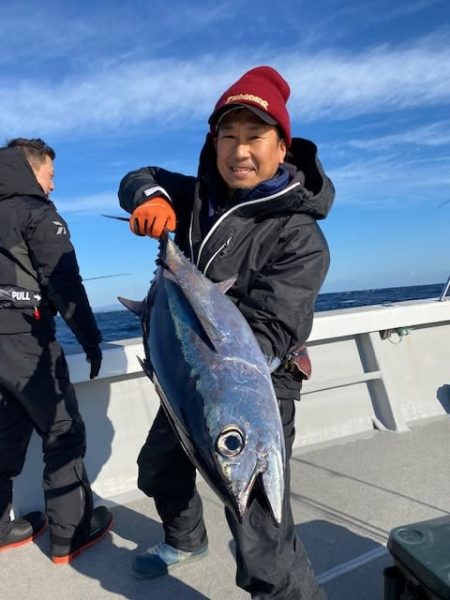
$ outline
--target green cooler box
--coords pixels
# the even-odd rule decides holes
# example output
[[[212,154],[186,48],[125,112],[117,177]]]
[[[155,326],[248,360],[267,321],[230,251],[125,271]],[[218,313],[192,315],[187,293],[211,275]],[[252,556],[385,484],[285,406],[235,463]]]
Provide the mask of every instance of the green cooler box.
[[[390,533],[388,544],[388,548],[394,560],[394,566],[385,569],[385,600],[450,600],[450,515],[431,520],[394,528]]]

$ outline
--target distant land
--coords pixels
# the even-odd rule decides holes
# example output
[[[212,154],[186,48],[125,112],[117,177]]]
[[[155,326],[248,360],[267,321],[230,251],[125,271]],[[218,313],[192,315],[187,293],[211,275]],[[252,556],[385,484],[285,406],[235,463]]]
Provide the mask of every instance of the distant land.
[[[116,303],[112,304],[104,305],[96,307],[92,307],[93,312],[97,313],[108,312],[112,312],[126,310],[124,306],[118,301]]]

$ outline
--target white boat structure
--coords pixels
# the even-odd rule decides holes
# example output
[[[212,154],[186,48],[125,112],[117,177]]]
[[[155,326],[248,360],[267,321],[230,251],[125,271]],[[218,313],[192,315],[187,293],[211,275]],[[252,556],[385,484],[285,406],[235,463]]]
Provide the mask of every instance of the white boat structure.
[[[296,446],[292,464],[292,504],[298,530],[311,557],[314,569],[330,600],[381,600],[383,596],[383,569],[393,562],[385,546],[392,527],[447,515],[450,509],[450,300],[445,297],[448,286],[439,298],[317,313],[308,345],[313,363],[313,378],[305,383],[296,418]],[[131,570],[132,555],[161,540],[162,530],[152,503],[136,489],[136,458],[159,404],[157,395],[136,359],[143,354],[140,338],[104,344],[104,363],[99,378],[89,382],[85,355],[69,355],[68,363],[88,432],[87,468],[98,501],[112,505],[116,521],[110,537],[66,567],[54,566],[48,558],[49,546],[46,536],[27,546],[0,555],[0,595],[2,600],[62,598],[66,600],[116,598],[170,600],[239,600],[249,597],[234,584],[233,545],[220,502],[202,480],[200,484],[210,541],[210,554],[206,559],[156,581],[136,581]],[[15,483],[14,509],[17,514],[42,508],[41,476],[42,466],[39,438],[33,438],[24,472]]]

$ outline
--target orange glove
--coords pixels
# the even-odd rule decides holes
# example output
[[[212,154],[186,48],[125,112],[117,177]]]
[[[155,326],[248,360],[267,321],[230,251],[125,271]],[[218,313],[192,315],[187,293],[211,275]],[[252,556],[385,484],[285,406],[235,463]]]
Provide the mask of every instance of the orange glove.
[[[162,197],[156,197],[143,203],[134,210],[129,221],[131,231],[137,235],[143,236],[147,235],[154,238],[160,238],[166,228],[170,231],[174,231],[176,224],[176,215],[170,203]]]

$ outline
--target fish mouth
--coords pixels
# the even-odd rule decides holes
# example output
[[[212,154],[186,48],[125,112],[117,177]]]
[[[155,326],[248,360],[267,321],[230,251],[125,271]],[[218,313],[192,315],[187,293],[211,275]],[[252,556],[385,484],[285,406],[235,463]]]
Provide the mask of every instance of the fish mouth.
[[[261,475],[261,482],[264,493],[273,519],[278,528],[281,524],[284,493],[284,472],[283,457],[278,453],[271,453],[266,459],[267,463],[267,467]]]
[[[229,499],[235,511],[237,517],[241,522],[247,509],[249,499],[256,482],[258,483],[258,490],[265,500],[268,510],[276,526],[281,526],[284,491],[284,465],[285,457],[282,445],[258,443],[254,452],[248,450],[245,430],[236,423],[223,428],[216,440],[216,457],[229,491]]]
[[[282,456],[277,453],[269,453],[262,459],[258,459],[252,476],[248,482],[238,481],[231,486],[236,503],[236,507],[240,522],[241,521],[247,509],[249,498],[257,479],[260,485],[260,490],[266,501],[271,516],[274,522],[277,527],[281,526],[284,491],[284,473],[283,460]]]

